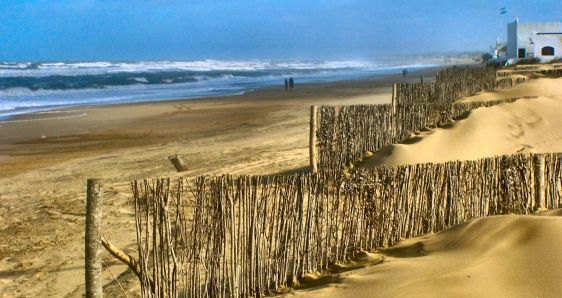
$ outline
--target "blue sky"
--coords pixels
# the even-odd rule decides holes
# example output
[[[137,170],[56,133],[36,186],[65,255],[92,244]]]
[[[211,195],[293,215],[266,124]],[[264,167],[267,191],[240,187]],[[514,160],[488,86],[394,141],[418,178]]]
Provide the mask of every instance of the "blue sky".
[[[561,0],[492,1],[474,0],[346,0],[338,1],[316,0],[197,0],[0,0],[0,60],[125,60],[198,59],[352,59],[374,57],[378,55],[417,53],[437,51],[456,51],[487,50],[494,41],[500,25],[499,9],[504,6],[509,10],[504,21],[510,21],[517,16],[523,21],[559,21],[562,16]]]

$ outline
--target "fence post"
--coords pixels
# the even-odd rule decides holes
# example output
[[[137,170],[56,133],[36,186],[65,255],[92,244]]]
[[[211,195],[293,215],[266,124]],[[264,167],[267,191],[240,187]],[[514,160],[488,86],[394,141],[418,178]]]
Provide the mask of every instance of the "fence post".
[[[85,235],[85,271],[86,293],[86,297],[91,298],[99,298],[103,297],[101,276],[102,272],[101,249],[102,251],[101,236],[102,213],[103,193],[102,181],[99,179],[87,179],[87,186],[86,218]]]
[[[395,82],[395,84],[393,84],[392,98],[391,107],[392,111],[391,112],[391,132],[393,137],[395,137],[397,128],[396,129],[397,123],[396,118],[397,102],[398,86]]]
[[[312,107],[311,105],[310,124],[310,142],[309,146],[310,154],[310,163],[311,171],[314,175],[318,171],[317,166],[317,124],[318,123],[317,118],[317,106],[313,105]]]
[[[396,112],[397,98],[397,91],[398,93],[397,87],[398,89],[397,84],[393,84],[392,99],[392,110],[393,116]]]
[[[534,176],[535,199],[535,203],[539,210],[546,210],[546,203],[545,192],[546,188],[545,181],[545,154],[533,154]]]

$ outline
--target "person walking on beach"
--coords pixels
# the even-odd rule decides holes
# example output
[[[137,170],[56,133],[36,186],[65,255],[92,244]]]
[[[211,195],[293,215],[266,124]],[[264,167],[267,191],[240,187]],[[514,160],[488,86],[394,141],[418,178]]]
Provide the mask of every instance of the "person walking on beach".
[[[289,87],[290,89],[294,89],[294,80],[291,76],[289,79]]]
[[[406,78],[406,76],[408,73],[407,69],[403,69],[402,73],[404,78],[405,76]]]
[[[288,90],[289,88],[289,82],[287,78],[285,78],[284,82],[284,86],[285,90]]]

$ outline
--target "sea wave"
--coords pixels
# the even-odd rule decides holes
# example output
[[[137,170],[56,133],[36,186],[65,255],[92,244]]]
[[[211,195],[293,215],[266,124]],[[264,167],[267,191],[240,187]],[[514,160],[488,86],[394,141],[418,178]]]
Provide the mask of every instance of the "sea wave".
[[[388,73],[398,73],[405,67],[412,69],[432,66],[436,63],[425,61],[381,60],[367,61],[334,61],[330,60],[314,61],[277,61],[255,60],[239,61],[201,60],[199,61],[160,61],[114,62],[103,61],[93,62],[0,62],[0,117],[30,111],[44,110],[52,107],[146,101],[165,99],[187,98],[230,95],[260,88],[283,85],[284,78],[294,77],[298,84],[352,79]]]
[[[0,91],[15,88],[26,88],[33,91],[40,90],[66,90],[73,89],[104,88],[112,86],[124,86],[140,84],[168,84],[185,83],[209,80],[218,80],[233,79],[237,77],[259,76],[263,76],[263,73],[247,73],[235,72],[231,73],[217,72],[168,71],[158,72],[147,72],[129,73],[125,72],[102,74],[56,75],[46,76],[22,76],[0,77]]]
[[[330,60],[310,61],[276,61],[256,60],[240,61],[201,60],[197,61],[160,61],[114,62],[103,61],[93,62],[0,62],[0,90],[22,87],[32,90],[58,90],[100,88],[141,84],[172,84],[210,80],[219,80],[243,78],[262,78],[269,77],[323,75],[327,73],[356,72],[366,72],[403,66],[395,61],[334,61]]]
[[[172,84],[216,80],[232,80],[250,78],[267,78],[289,76],[299,76],[322,75],[329,73],[335,73],[359,71],[367,71],[371,68],[358,68],[349,66],[335,65],[331,66],[324,64],[319,67],[313,67],[309,64],[303,65],[294,62],[291,69],[283,65],[276,68],[244,70],[240,67],[233,70],[183,70],[168,68],[158,71],[143,68],[143,71],[125,71],[121,67],[119,72],[94,72],[90,66],[87,72],[79,72],[69,73],[67,67],[60,71],[55,72],[51,64],[50,75],[35,75],[36,70],[17,70],[15,75],[0,75],[0,90],[22,87],[32,90],[62,90],[96,88],[104,88],[114,86],[123,86],[139,84]],[[107,67],[99,66],[105,70]]]
[[[185,71],[198,72],[229,71],[240,71],[244,72],[255,71],[287,70],[289,69],[300,70],[323,69],[342,69],[376,67],[380,65],[371,62],[359,61],[278,61],[246,60],[238,61],[208,60],[199,60],[195,61],[150,61],[128,62],[109,62],[105,61],[95,62],[23,62],[19,63],[7,62],[0,62],[0,76],[38,76],[36,77],[59,75],[63,76],[90,75],[126,72],[140,73],[148,72]]]

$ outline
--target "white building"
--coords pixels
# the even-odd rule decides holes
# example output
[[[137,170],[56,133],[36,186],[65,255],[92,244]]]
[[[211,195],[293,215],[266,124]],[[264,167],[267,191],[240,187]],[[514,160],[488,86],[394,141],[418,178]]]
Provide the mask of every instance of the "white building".
[[[542,61],[548,61],[557,58],[562,58],[562,22],[534,23],[521,23],[517,20],[508,24],[507,41],[507,59],[538,58]]]

